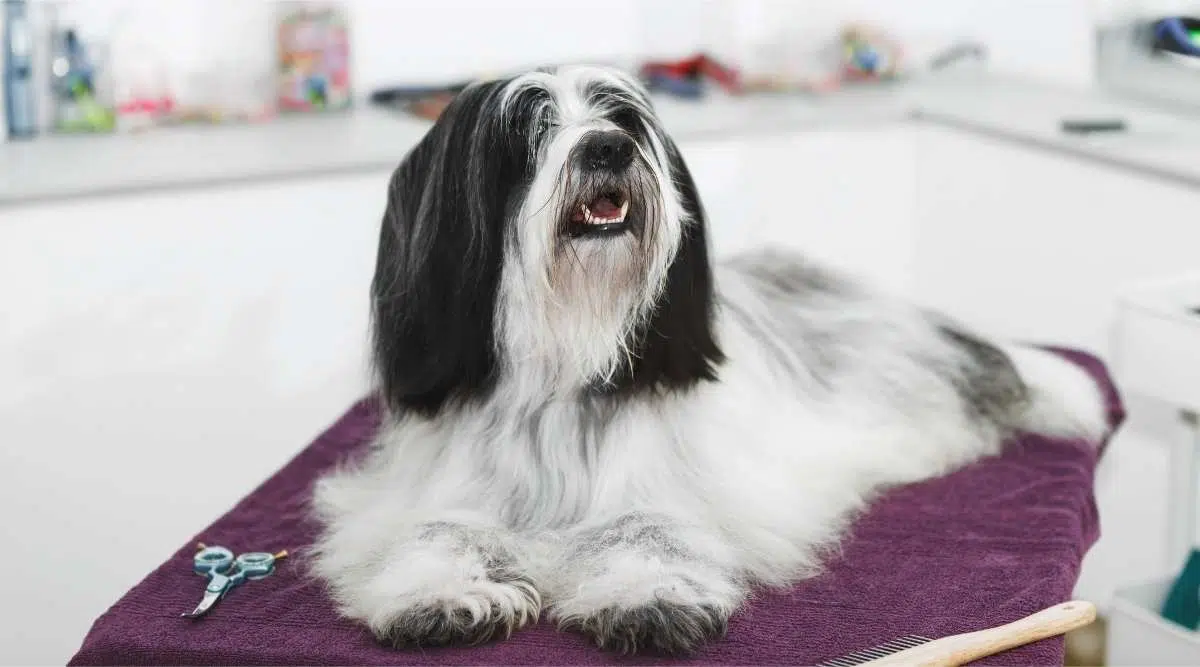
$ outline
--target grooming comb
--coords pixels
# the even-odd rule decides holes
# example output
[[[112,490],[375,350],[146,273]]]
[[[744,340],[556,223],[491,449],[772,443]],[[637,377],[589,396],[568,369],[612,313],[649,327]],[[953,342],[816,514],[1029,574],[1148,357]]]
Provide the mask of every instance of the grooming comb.
[[[954,667],[1010,649],[1062,634],[1091,623],[1096,618],[1096,608],[1092,603],[1084,601],[1071,601],[1054,606],[1008,624],[975,632],[949,636],[934,640],[920,636],[905,636],[875,647],[859,651],[821,663],[818,667],[849,667],[857,665],[880,667],[899,665],[927,667]]]

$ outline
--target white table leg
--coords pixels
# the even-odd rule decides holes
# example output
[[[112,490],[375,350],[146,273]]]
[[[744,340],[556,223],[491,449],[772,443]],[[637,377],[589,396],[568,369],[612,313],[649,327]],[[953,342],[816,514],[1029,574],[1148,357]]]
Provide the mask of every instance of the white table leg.
[[[1171,468],[1168,492],[1169,514],[1168,537],[1168,566],[1171,572],[1177,572],[1195,545],[1196,525],[1200,497],[1197,492],[1199,483],[1197,478],[1200,473],[1200,419],[1194,411],[1186,410],[1181,413],[1184,430],[1172,445],[1170,464]]]

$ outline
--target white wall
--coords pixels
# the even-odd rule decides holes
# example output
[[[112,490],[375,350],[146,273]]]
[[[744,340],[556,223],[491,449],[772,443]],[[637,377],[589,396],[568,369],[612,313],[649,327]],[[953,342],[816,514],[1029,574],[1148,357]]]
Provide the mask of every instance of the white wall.
[[[892,31],[900,38],[922,46],[947,39],[968,38],[982,41],[990,49],[992,69],[999,72],[1037,78],[1075,86],[1090,84],[1094,59],[1092,44],[1093,9],[1090,0],[832,0],[825,1],[752,0],[737,4],[743,13],[757,13],[758,19],[744,22],[757,40],[782,35],[825,35],[835,26],[845,21],[866,20]]]
[[[944,38],[972,37],[990,45],[994,69],[1078,86],[1091,81],[1093,3],[1102,0],[370,0],[344,0],[352,18],[355,82],[360,92],[391,83],[451,79],[495,70],[567,60],[613,60],[649,55],[679,57],[701,47],[729,57],[756,59],[767,45],[789,40],[801,52],[814,40],[828,39],[844,20],[869,20],[923,44]],[[272,60],[269,24],[273,3],[261,0],[75,0],[64,12],[90,34],[114,35],[119,69],[144,68],[147,61],[160,60],[169,66],[175,86],[185,91],[220,73],[270,72]]]
[[[1200,3],[1195,0],[1092,0],[1098,22],[1105,22],[1126,19],[1130,17],[1139,17],[1157,14],[1195,12],[1200,7]]]

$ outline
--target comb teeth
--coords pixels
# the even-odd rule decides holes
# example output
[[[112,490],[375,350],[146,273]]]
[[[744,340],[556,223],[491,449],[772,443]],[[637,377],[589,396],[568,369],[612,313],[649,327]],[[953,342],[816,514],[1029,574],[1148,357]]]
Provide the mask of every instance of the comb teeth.
[[[844,656],[820,663],[817,667],[851,667],[889,656],[904,650],[916,647],[932,641],[930,638],[914,635],[909,635],[892,640],[881,645],[858,651]]]

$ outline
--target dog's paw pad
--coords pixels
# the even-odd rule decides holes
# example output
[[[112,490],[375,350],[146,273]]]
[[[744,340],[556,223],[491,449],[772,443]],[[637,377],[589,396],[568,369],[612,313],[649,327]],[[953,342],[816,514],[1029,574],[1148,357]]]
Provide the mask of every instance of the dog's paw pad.
[[[695,653],[708,641],[723,638],[727,630],[728,615],[709,605],[688,605],[660,600],[646,605],[630,608],[609,607],[582,618],[566,619],[560,624],[563,628],[580,632],[591,639],[602,649],[621,654],[629,654],[648,651],[672,655],[687,655]]]

